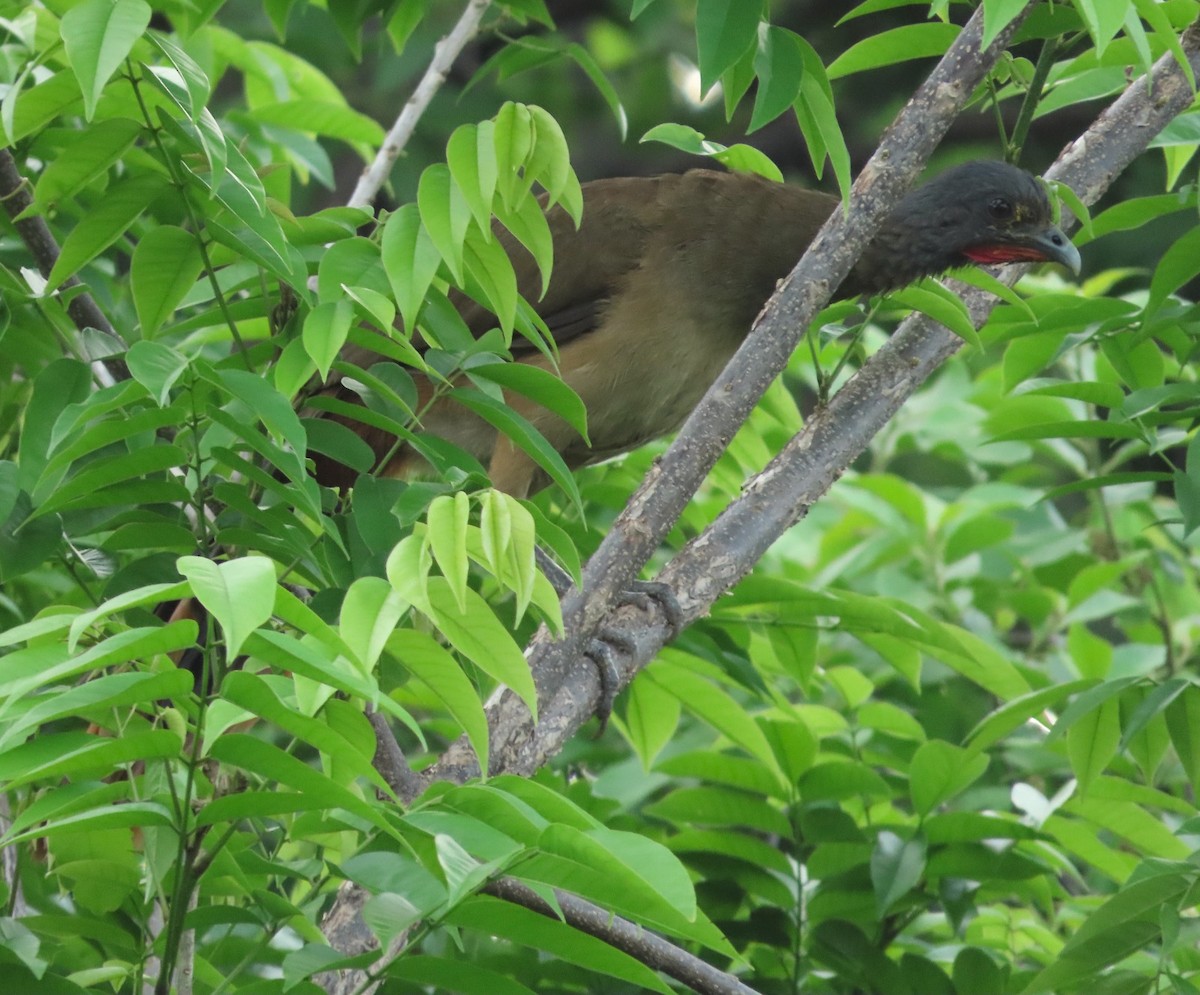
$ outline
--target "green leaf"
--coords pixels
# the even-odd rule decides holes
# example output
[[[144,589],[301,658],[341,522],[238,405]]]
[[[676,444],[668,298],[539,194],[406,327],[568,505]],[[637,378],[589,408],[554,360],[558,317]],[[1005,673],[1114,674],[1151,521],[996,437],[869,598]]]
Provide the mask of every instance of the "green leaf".
[[[934,808],[960,794],[987,771],[988,758],[940,740],[931,740],[922,745],[914,755],[909,768],[909,787],[915,810],[922,816],[928,815]]]
[[[438,163],[428,167],[422,172],[418,185],[417,203],[423,227],[458,283],[464,281],[464,243],[471,219],[470,206],[459,188],[453,181],[448,166]]]
[[[577,507],[583,507],[576,481],[560,455],[534,427],[530,422],[508,406],[474,388],[455,388],[450,394],[454,399],[479,415],[501,432],[548,474],[550,478],[564,490]]]
[[[428,612],[431,620],[451,645],[492,678],[513,690],[525,702],[536,722],[537,708],[537,695],[527,661],[509,632],[499,621],[490,607],[477,593],[469,589],[464,592],[465,609],[461,609],[447,581],[441,577],[428,578]]]
[[[398,629],[388,637],[387,650],[401,665],[430,689],[464,731],[479,762],[481,771],[488,771],[488,729],[486,716],[474,686],[453,656],[429,636],[411,629]]]
[[[559,416],[578,432],[582,439],[587,440],[587,415],[585,406],[573,389],[558,376],[544,369],[524,363],[489,363],[471,366],[467,372],[470,379],[482,378],[520,394]]]
[[[311,310],[305,318],[302,331],[302,339],[306,353],[313,361],[322,379],[327,379],[333,363],[337,360],[346,341],[355,316],[352,302],[344,296],[338,300],[321,303]]]
[[[248,556],[218,564],[204,557],[187,556],[177,559],[177,569],[190,583],[194,595],[222,627],[228,659],[238,656],[248,635],[270,619],[275,600],[276,578],[274,564],[264,557]]]
[[[967,737],[970,753],[982,751],[1025,723],[1034,716],[1054,707],[1073,694],[1091,687],[1096,683],[1092,680],[1080,680],[1063,684],[1055,685],[1025,694],[1005,703],[979,722]]]
[[[88,212],[64,240],[61,252],[52,269],[47,282],[47,290],[55,289],[67,278],[75,274],[123,235],[167,186],[167,181],[157,174],[143,173],[120,181],[111,187],[100,202]],[[110,0],[100,0],[107,5]]]
[[[276,125],[302,132],[336,138],[352,144],[376,146],[381,144],[387,136],[381,126],[370,117],[354,110],[345,104],[331,101],[304,99],[257,105],[253,110],[254,119],[259,122]]]
[[[1167,705],[1165,715],[1171,742],[1192,786],[1194,791],[1200,789],[1200,687],[1190,686]]]
[[[905,61],[942,55],[956,39],[961,29],[958,25],[937,22],[908,25],[876,33],[853,45],[839,56],[828,68],[828,78],[834,79]]]
[[[208,748],[209,755],[233,767],[261,776],[270,786],[282,785],[304,794],[310,803],[332,815],[336,809],[343,809],[377,827],[390,836],[395,836],[396,832],[378,808],[366,802],[355,793],[337,784],[324,774],[273,745],[250,735],[234,733],[221,736]],[[269,801],[264,807],[269,811]]]
[[[917,839],[905,840],[896,834],[887,830],[879,832],[871,855],[870,866],[871,880],[875,894],[877,915],[881,920],[894,904],[917,885],[925,869],[925,844]]]
[[[757,723],[734,698],[718,686],[687,667],[675,662],[681,656],[675,651],[668,650],[658,660],[654,669],[645,675],[664,690],[678,697],[682,705],[753,756],[769,770],[781,784],[787,782],[770,743]]]
[[[142,0],[85,0],[64,15],[61,24],[61,34],[70,64],[79,82],[84,101],[86,118],[91,119],[104,87],[148,28],[152,12],[150,6]]]
[[[126,362],[134,379],[148,390],[161,407],[166,407],[170,399],[170,390],[179,377],[187,367],[188,361],[184,355],[164,343],[141,340],[132,345],[126,355]]]
[[[1101,55],[1123,25],[1127,11],[1130,6],[1129,0],[1074,0],[1076,9],[1079,11],[1095,45],[1096,55]]]
[[[55,158],[47,164],[34,189],[34,203],[44,208],[73,196],[114,165],[132,146],[141,134],[141,124],[126,118],[113,118],[97,122],[73,135]]]
[[[763,4],[757,0],[698,0],[696,8],[696,29],[697,49],[702,91],[707,92],[726,70],[733,66],[756,41]]]
[[[799,96],[804,72],[804,57],[795,34],[782,28],[771,26],[760,33],[758,47],[754,59],[754,68],[758,81],[753,110],[748,131],[753,132],[786,112]]]
[[[1006,27],[1029,6],[1028,0],[984,0],[984,29],[980,44],[981,48],[985,48],[990,45],[1000,31]]]
[[[426,293],[440,265],[441,256],[437,246],[421,222],[418,208],[412,204],[406,204],[389,216],[384,226],[381,242],[382,261],[396,301],[407,330],[411,333],[415,328],[418,315]]]
[[[1146,315],[1153,314],[1163,303],[1169,295],[1200,273],[1200,228],[1193,228],[1177,240],[1162,256],[1155,268],[1150,287],[1150,294],[1146,306]]]
[[[431,551],[456,601],[460,612],[465,613],[469,564],[467,549],[467,532],[469,527],[470,503],[468,496],[460,491],[452,495],[440,495],[432,501],[427,511],[427,523]]]
[[[203,267],[203,259],[198,241],[191,233],[172,225],[162,225],[147,232],[134,248],[131,262],[130,283],[144,339],[151,338],[171,315],[192,288]]]
[[[656,973],[631,956],[560,921],[497,899],[477,895],[450,911],[445,921],[451,925],[477,931],[484,935],[503,937],[518,945],[543,951],[555,958],[623,981],[635,987],[670,995],[672,989],[660,980]]]
[[[890,295],[893,301],[921,312],[932,318],[969,344],[978,349],[982,345],[968,311],[960,298],[935,280],[924,280],[921,284],[905,288]]]
[[[33,705],[0,736],[0,751],[23,738],[26,733],[54,720],[74,715],[99,715],[112,709],[153,703],[159,699],[176,699],[185,697],[192,691],[193,679],[188,671],[174,670],[158,674],[142,673],[122,673],[102,675],[65,691],[56,689]]]
[[[305,715],[281,699],[269,683],[261,677],[241,671],[233,671],[227,674],[221,685],[221,698],[272,723],[307,746],[319,751],[330,759],[345,767],[351,777],[362,777],[382,791],[389,792],[386,783],[372,765],[372,754],[363,751],[325,721]]]
[[[1119,710],[1119,702],[1111,697],[1098,707],[1088,712],[1075,721],[1067,733],[1067,750],[1071,765],[1080,786],[1080,793],[1085,794],[1095,778],[1102,774],[1116,752],[1121,737]]]
[[[179,758],[183,744],[180,736],[166,730],[153,730],[148,732],[127,733],[116,739],[95,736],[83,733],[42,734],[28,743],[9,750],[0,757],[0,777],[13,789],[34,781],[110,773],[126,764],[157,759]]]
[[[395,959],[386,970],[386,977],[403,980],[418,989],[461,993],[465,995],[536,995],[535,991],[507,973],[501,973],[482,965],[469,962],[456,958],[442,958],[420,954],[407,954],[403,957]]]

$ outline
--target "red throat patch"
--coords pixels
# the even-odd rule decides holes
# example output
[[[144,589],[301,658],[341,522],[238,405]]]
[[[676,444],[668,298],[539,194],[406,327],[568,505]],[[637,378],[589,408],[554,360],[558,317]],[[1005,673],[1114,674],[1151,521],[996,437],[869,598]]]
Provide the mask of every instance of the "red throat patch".
[[[1049,258],[1042,252],[1035,248],[1015,245],[996,244],[975,246],[964,250],[963,254],[973,262],[985,265],[1022,261],[1045,261]]]

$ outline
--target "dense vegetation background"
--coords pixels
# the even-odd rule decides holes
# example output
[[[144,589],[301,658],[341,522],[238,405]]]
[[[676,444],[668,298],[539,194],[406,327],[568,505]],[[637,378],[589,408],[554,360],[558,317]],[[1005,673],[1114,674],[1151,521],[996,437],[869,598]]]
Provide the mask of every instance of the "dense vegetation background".
[[[1196,992],[1200,750],[1197,386],[1197,145],[1195,0],[837,4],[776,0],[518,0],[0,1],[0,648],[0,780],[4,805],[0,986],[11,992],[623,992],[672,990],[957,995]],[[927,310],[968,341],[857,454],[829,456],[831,476],[854,464],[732,591],[709,604],[685,589],[692,625],[630,685],[602,736],[584,725],[596,693],[594,667],[538,668],[565,615],[532,555],[536,543],[578,575],[665,443],[571,477],[503,403],[514,389],[579,419],[574,399],[505,363],[512,335],[538,336],[489,229],[495,216],[545,256],[537,192],[576,206],[581,179],[723,163],[846,194],[889,122],[972,17],[1002,44],[929,167],[987,155],[1041,172],[1122,93],[1137,123],[1088,133],[1063,168],[1145,152],[1121,175],[1056,186],[1086,263],[1077,283],[1048,268],[1028,275],[981,311],[929,286],[882,302],[856,337],[854,305],[826,309],[660,546],[646,576],[675,560],[800,429],[853,435],[828,397],[885,342],[910,305]],[[351,431],[296,402],[331,368],[352,379],[377,424],[408,440],[419,430],[412,380],[428,363],[441,377],[471,370],[458,395],[543,461],[557,483],[525,503],[490,490],[481,466],[422,437],[436,474],[420,484],[378,480]],[[384,185],[352,192],[412,94],[413,127]],[[479,343],[463,333],[445,294],[460,285],[496,310],[498,331]],[[363,473],[349,494],[318,487],[305,454],[340,453]],[[655,654],[664,626],[627,608],[618,617],[640,637],[624,675]],[[207,638],[192,619],[162,620],[155,607],[187,596],[208,608]],[[347,340],[374,344],[390,361],[362,370],[338,358]],[[577,648],[597,619],[569,601],[565,629]],[[408,343],[417,325],[440,349],[421,356]],[[474,777],[461,736],[494,776]],[[437,52],[448,70],[419,86]]]

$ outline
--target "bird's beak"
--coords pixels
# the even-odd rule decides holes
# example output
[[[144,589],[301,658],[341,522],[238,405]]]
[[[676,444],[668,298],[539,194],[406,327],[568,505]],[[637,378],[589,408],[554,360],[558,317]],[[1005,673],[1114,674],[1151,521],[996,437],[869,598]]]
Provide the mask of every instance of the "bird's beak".
[[[1056,262],[1069,269],[1077,277],[1081,270],[1081,258],[1078,250],[1067,236],[1056,226],[1049,226],[1048,228],[1032,234],[1022,241],[1030,248],[1040,253],[1045,261]]]
[[[1066,267],[1077,276],[1081,268],[1081,258],[1077,249],[1058,227],[1051,225],[1043,228],[1024,230],[1018,229],[995,237],[991,240],[965,250],[964,255],[974,263],[987,265],[1015,262],[1056,262]]]

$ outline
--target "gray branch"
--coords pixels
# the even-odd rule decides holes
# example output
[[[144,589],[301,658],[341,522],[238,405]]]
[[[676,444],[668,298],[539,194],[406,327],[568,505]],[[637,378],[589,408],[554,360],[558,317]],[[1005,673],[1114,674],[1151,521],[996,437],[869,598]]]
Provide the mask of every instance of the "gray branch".
[[[572,590],[562,602],[567,639],[555,643],[543,629],[535,636],[528,653],[539,691],[541,717],[535,730],[522,703],[507,691],[489,709],[492,772],[531,774],[587,719],[598,700],[599,686],[594,667],[580,653],[614,602],[653,554],[732,437],[776,376],[783,370],[807,326],[845,278],[878,227],[913,182],[976,86],[982,82],[1024,17],[1019,17],[982,50],[983,8],[977,10],[938,65],[897,116],[854,185],[848,210],[835,212],[764,309],[741,348],[688,419],[670,449],[648,475],[585,568],[582,591]],[[428,778],[456,777],[473,768],[473,754],[461,739],[429,773]],[[646,640],[634,656],[648,659],[662,642],[661,635]]]

